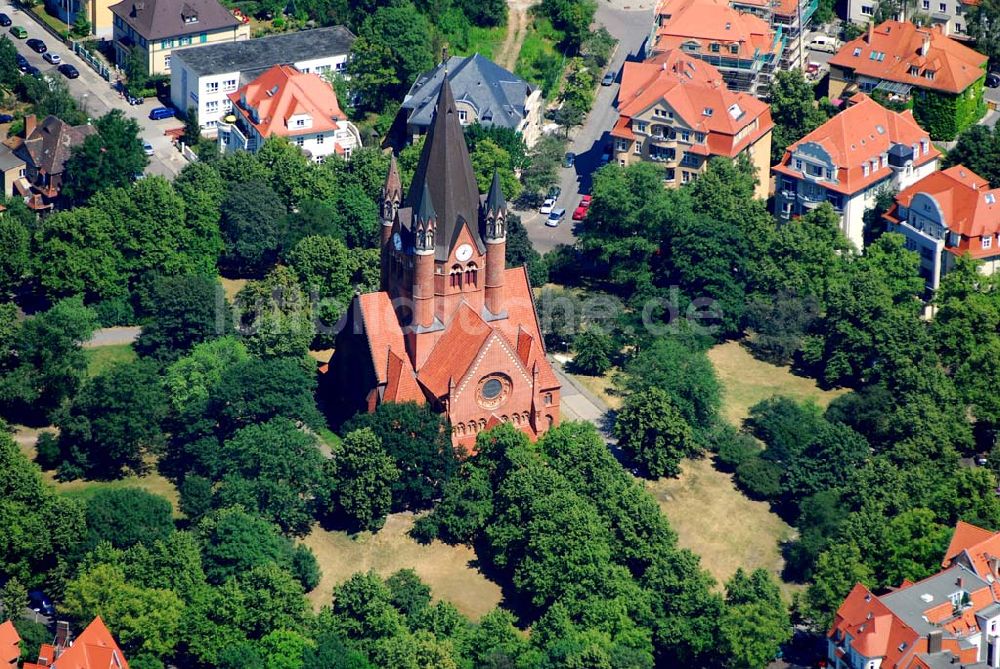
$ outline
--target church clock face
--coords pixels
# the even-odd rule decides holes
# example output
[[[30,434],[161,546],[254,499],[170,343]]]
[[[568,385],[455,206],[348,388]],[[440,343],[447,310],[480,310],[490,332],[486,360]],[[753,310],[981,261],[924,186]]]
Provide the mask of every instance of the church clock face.
[[[457,248],[456,253],[456,259],[461,262],[464,262],[468,260],[472,257],[473,250],[470,244],[462,244]]]
[[[400,251],[402,247],[402,242],[401,237],[399,232],[395,232],[392,239],[394,247],[396,251]]]

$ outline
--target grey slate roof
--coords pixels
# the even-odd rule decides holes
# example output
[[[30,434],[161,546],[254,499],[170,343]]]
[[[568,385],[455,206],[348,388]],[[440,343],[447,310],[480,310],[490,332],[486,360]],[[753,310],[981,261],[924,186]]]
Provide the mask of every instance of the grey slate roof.
[[[97,133],[96,127],[88,125],[72,126],[55,116],[51,115],[44,119],[26,139],[20,148],[15,153],[37,169],[50,175],[61,174],[74,146],[82,144],[86,137]]]
[[[957,564],[911,586],[882,595],[878,599],[905,623],[921,635],[925,635],[933,629],[941,629],[926,621],[923,616],[923,612],[932,607],[949,601],[949,596],[959,590],[973,592],[983,588],[989,588],[990,584],[962,565]],[[920,598],[924,595],[929,595],[933,598],[928,602]],[[959,588],[957,578],[963,578],[963,586]]]
[[[151,40],[210,32],[238,26],[240,22],[217,0],[125,0],[111,6],[110,11],[123,20],[147,40]],[[185,22],[185,17],[196,17],[196,21],[189,23]]]
[[[278,64],[291,64],[303,60],[347,54],[356,38],[345,26],[332,26],[267,36],[248,40],[220,43],[181,49],[172,52],[172,59],[181,60],[190,69],[201,76],[226,72],[263,70]]]
[[[25,161],[21,158],[14,154],[13,150],[6,146],[0,144],[0,171],[6,171],[15,168],[25,166]]]
[[[426,127],[431,124],[437,94],[446,71],[456,100],[467,102],[476,109],[480,124],[516,129],[526,116],[525,102],[535,88],[517,76],[477,53],[468,57],[453,56],[433,70],[420,75],[412,86],[402,105],[409,113],[407,121],[411,126]]]

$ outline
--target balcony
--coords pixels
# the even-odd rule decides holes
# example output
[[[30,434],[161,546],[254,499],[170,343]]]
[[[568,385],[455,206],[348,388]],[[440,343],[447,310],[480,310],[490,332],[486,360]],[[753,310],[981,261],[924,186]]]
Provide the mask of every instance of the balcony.
[[[250,141],[236,123],[219,122],[217,128],[218,136],[222,142],[224,136],[229,139],[225,144],[224,152],[254,150]]]

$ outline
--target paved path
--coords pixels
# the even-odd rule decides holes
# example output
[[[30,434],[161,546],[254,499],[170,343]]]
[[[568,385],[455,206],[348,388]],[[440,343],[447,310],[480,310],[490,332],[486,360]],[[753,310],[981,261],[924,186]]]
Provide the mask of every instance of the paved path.
[[[599,86],[593,108],[584,125],[571,131],[568,150],[578,154],[574,168],[560,168],[559,176],[562,193],[556,205],[567,210],[566,220],[555,229],[544,226],[545,216],[535,210],[518,212],[535,247],[542,254],[561,244],[574,244],[572,213],[579,201],[581,194],[590,192],[591,173],[599,167],[602,151],[609,141],[608,134],[618,117],[615,103],[619,86],[620,75],[612,86]],[[596,24],[605,26],[611,34],[619,40],[619,45],[608,69],[617,73],[628,56],[636,57],[640,55],[652,24],[651,2],[637,2],[627,9],[601,1],[596,14]]]
[[[562,415],[563,420],[581,420],[593,423],[609,443],[618,442],[607,429],[609,422],[610,409],[603,401],[581,385],[576,382],[571,375],[567,374],[559,361],[549,355],[549,360],[562,386],[560,400]]]
[[[133,343],[141,332],[141,328],[137,326],[132,327],[121,327],[103,328],[96,330],[91,339],[83,344],[83,348],[94,348],[106,346],[129,344]]]
[[[80,104],[82,110],[92,118],[98,118],[113,109],[122,109],[127,116],[136,120],[141,128],[141,138],[153,145],[154,153],[146,170],[146,174],[156,174],[172,179],[187,163],[163,133],[167,128],[182,127],[182,121],[175,119],[153,121],[148,118],[149,110],[161,104],[154,99],[147,99],[144,105],[132,106],[122,99],[109,82],[105,81],[86,63],[72,52],[66,44],[59,42],[38,23],[39,19],[7,2],[0,0],[0,11],[9,15],[14,24],[25,28],[29,37],[43,40],[50,51],[58,54],[64,62],[74,65],[81,72],[78,79],[68,80],[38,54],[27,47],[24,40],[9,38],[19,53],[26,57],[29,63],[39,68],[44,74],[66,82],[70,92]]]

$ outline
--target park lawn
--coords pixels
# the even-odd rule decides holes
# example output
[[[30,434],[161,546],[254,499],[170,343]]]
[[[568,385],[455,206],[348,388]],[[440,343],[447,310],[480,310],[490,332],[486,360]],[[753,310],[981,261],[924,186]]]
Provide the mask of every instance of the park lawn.
[[[780,543],[793,538],[796,531],[770,510],[768,503],[750,500],[737,489],[732,480],[732,475],[715,470],[710,457],[696,460],[686,459],[682,462],[682,474],[676,479],[663,478],[655,481],[645,481],[644,486],[654,497],[678,536],[679,545],[692,551],[701,557],[701,565],[717,579],[719,588],[740,567],[750,570],[762,567],[775,575],[789,601],[796,586],[782,582],[780,576],[784,563],[780,550]]]
[[[362,533],[353,538],[344,532],[328,531],[316,526],[303,542],[314,552],[322,571],[322,581],[308,596],[315,609],[331,603],[334,587],[356,573],[373,570],[384,577],[404,568],[412,568],[430,588],[434,599],[449,601],[467,616],[477,619],[497,606],[501,600],[501,591],[499,586],[485,578],[472,563],[477,559],[473,550],[465,546],[450,546],[439,541],[426,545],[419,544],[407,535],[415,519],[411,513],[390,514],[384,528],[376,533]]]
[[[825,407],[835,398],[845,393],[846,389],[822,390],[816,385],[815,380],[793,374],[788,367],[774,365],[756,359],[737,340],[715,346],[709,350],[708,355],[714,366],[723,390],[723,400],[722,415],[737,428],[747,416],[752,405],[776,395],[783,395],[798,401],[812,400],[821,407]]]
[[[617,393],[612,382],[613,376],[619,372],[618,368],[614,367],[602,376],[591,376],[580,374],[576,374],[572,375],[574,381],[603,401],[611,410],[617,410],[621,408],[622,403],[622,399],[621,395]]]
[[[115,364],[133,362],[137,356],[130,343],[82,349],[87,359],[87,374],[91,377],[99,375]]]

